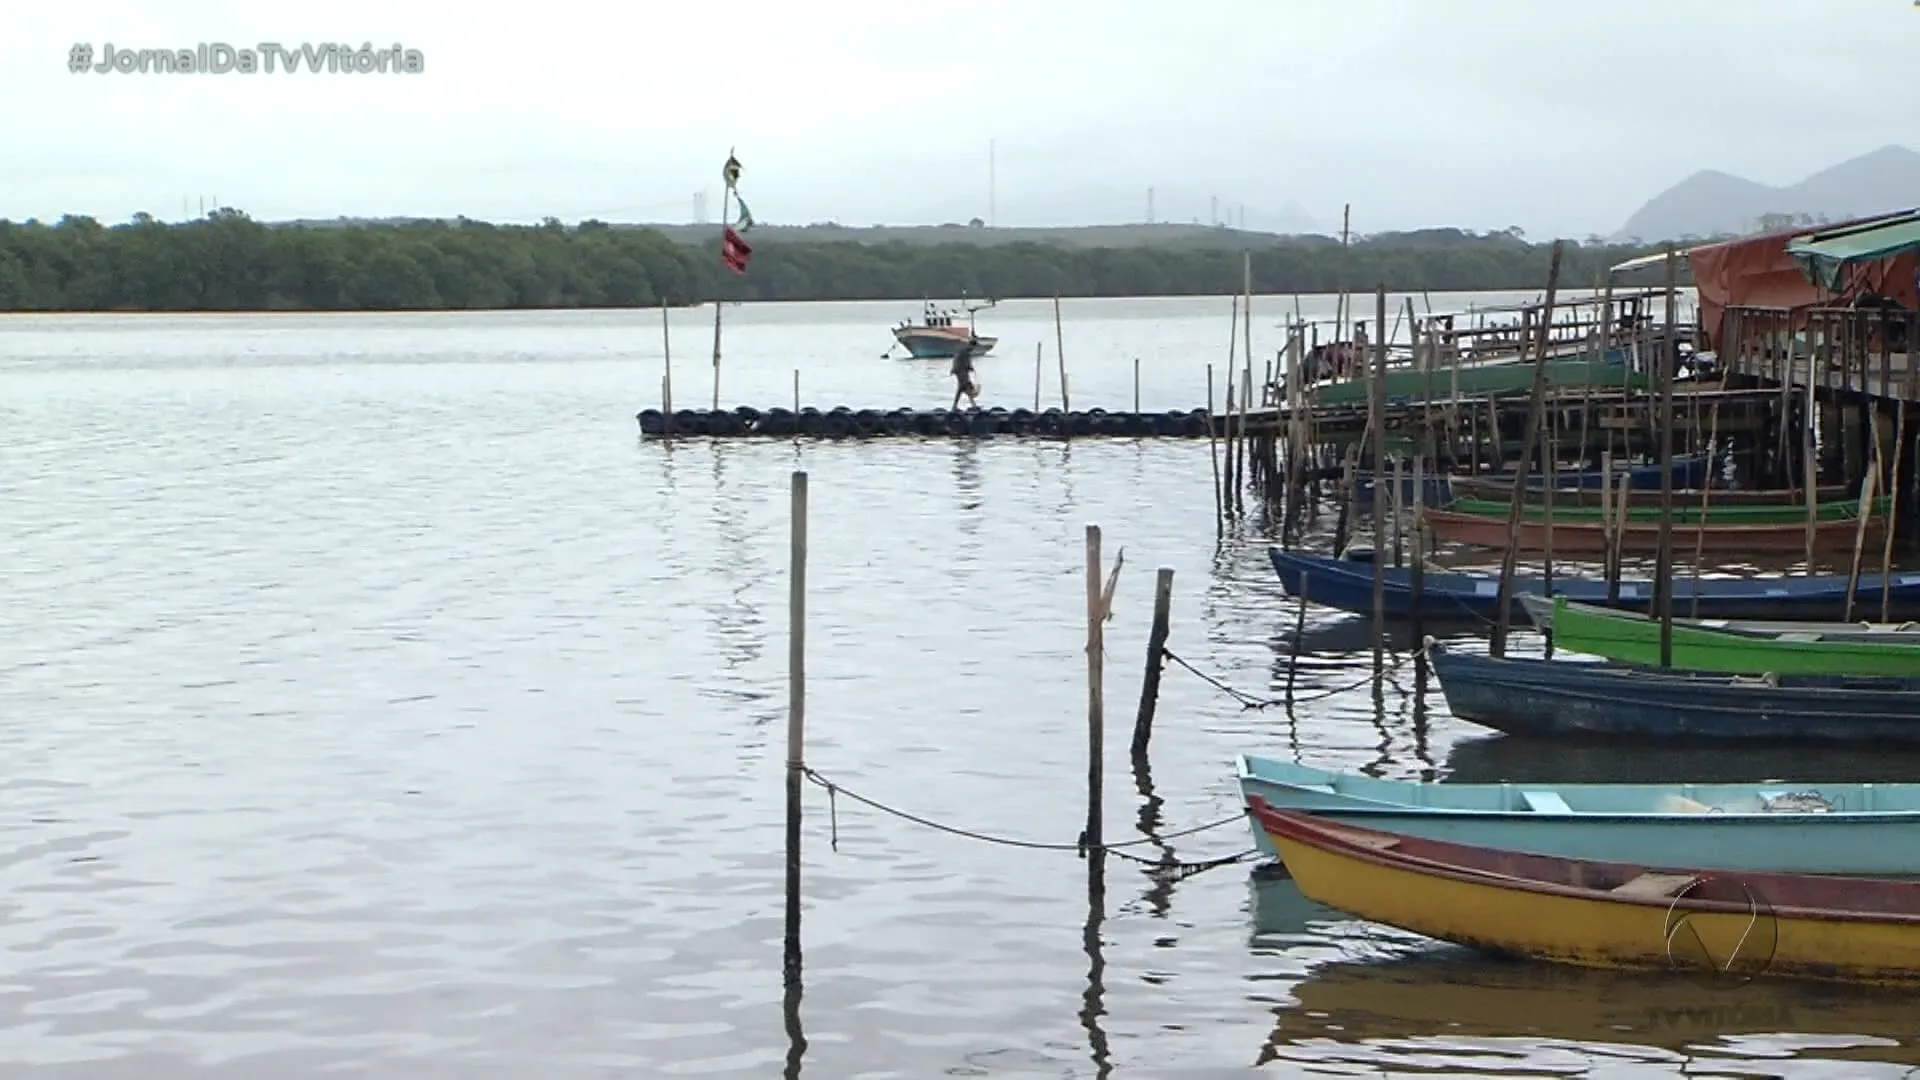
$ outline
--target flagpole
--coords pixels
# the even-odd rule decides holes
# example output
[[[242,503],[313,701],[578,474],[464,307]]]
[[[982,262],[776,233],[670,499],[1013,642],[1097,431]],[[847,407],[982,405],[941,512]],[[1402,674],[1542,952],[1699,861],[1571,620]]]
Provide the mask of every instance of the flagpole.
[[[720,383],[720,373],[722,354],[722,301],[719,289],[716,284],[714,303],[714,330],[712,359],[713,371],[713,387],[712,410],[717,412],[719,407]],[[722,224],[724,229],[730,227],[731,216],[730,209],[733,187],[730,182],[723,186]]]

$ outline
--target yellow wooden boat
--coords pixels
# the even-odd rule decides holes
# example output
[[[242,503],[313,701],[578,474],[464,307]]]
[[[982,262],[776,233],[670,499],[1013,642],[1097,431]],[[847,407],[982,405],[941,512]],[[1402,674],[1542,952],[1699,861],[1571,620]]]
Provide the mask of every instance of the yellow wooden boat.
[[[1498,953],[1596,968],[1705,970],[1740,977],[1765,975],[1877,984],[1920,984],[1920,881],[1652,868],[1469,846],[1341,825],[1306,815],[1283,812],[1255,796],[1249,807],[1307,898],[1351,915],[1439,939]]]

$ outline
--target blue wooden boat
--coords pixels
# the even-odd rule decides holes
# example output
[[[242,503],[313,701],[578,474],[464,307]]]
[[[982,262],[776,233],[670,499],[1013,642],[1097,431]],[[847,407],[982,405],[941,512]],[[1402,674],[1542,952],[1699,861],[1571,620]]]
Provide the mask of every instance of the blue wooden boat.
[[[1609,861],[1624,857],[1643,862],[1714,869],[1894,876],[1920,873],[1920,863],[1906,843],[1920,826],[1920,785],[1776,782],[1737,784],[1426,784],[1343,773],[1243,754],[1236,763],[1243,802],[1257,796],[1280,810],[1307,813],[1361,827],[1445,841],[1564,857]],[[1277,854],[1264,830],[1253,823],[1254,842],[1268,855]]]
[[[1451,712],[1456,717],[1511,734],[1712,741],[1721,740],[1920,744],[1920,678],[1833,676],[1747,676],[1644,667],[1625,663],[1490,657],[1450,651],[1429,640],[1426,654]]]
[[[1706,619],[1840,620],[1846,617],[1847,576],[1835,574],[1721,579],[1674,579],[1674,610],[1692,615]],[[1372,564],[1288,551],[1270,547],[1270,557],[1287,595],[1301,597],[1315,603],[1361,614],[1372,614]],[[1423,581],[1422,616],[1432,620],[1463,619],[1496,620],[1499,584],[1497,573],[1427,572]],[[1890,574],[1889,598],[1895,620],[1920,617],[1920,570]],[[1412,607],[1411,571],[1390,566],[1384,568],[1384,615],[1390,619],[1410,618]],[[1603,579],[1554,577],[1553,594],[1576,602],[1605,605],[1607,590]],[[1618,609],[1643,612],[1650,611],[1653,587],[1649,580],[1620,581]],[[1547,595],[1542,577],[1515,574],[1509,620],[1515,625],[1525,625],[1526,616],[1517,599],[1522,594]],[[1862,574],[1854,591],[1859,609],[1878,611],[1884,579],[1880,574]]]
[[[1685,489],[1702,485],[1710,473],[1713,460],[1710,454],[1677,455],[1671,464],[1675,488]],[[1657,462],[1614,469],[1615,480],[1635,489],[1659,489],[1661,468]],[[1598,490],[1603,486],[1604,470],[1569,470],[1556,471],[1553,486],[1555,490],[1572,489]],[[1424,505],[1443,506],[1452,501],[1450,478],[1446,473],[1425,477]],[[1355,470],[1355,500],[1362,505],[1371,505],[1378,482],[1375,470]],[[1411,474],[1403,470],[1400,491],[1402,505],[1411,507],[1415,488]],[[1516,474],[1491,473],[1476,478],[1510,487]],[[1547,476],[1534,472],[1527,477],[1527,488],[1538,492],[1547,488]]]

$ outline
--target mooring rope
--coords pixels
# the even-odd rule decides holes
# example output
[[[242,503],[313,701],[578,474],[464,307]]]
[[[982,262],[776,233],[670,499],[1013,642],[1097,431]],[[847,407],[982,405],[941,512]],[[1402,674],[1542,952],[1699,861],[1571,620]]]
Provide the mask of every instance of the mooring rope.
[[[1397,657],[1394,662],[1350,684],[1306,694],[1296,694],[1289,698],[1262,699],[1245,693],[1202,671],[1169,650],[1162,649],[1164,657],[1239,702],[1244,710],[1257,710],[1279,705],[1309,703],[1356,690],[1405,665],[1408,660],[1424,655],[1425,647]]]
[[[811,768],[802,766],[802,771],[808,780],[826,790],[829,796],[830,844],[832,850],[838,851],[837,797],[843,795],[870,808],[918,825],[951,835],[997,845],[1031,850],[1072,851],[1083,856],[1095,850],[1147,865],[1159,876],[1178,881],[1207,869],[1242,861],[1257,852],[1251,850],[1231,856],[1198,862],[1141,858],[1121,849],[1146,845],[1162,845],[1167,841],[1193,835],[1244,820],[1245,810],[1205,824],[1173,832],[1121,842],[1089,845],[1084,831],[1075,843],[1044,842],[997,836],[942,823],[886,804],[848,789]]]

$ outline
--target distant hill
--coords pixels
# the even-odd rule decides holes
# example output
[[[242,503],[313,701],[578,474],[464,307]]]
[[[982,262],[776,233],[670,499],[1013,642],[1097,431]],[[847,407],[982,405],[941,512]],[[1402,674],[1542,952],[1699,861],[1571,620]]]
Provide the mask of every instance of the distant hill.
[[[1648,242],[1692,236],[1701,237],[1748,233],[1768,227],[1783,217],[1810,223],[1866,216],[1920,206],[1920,153],[1902,146],[1888,146],[1819,171],[1792,185],[1777,188],[1715,170],[1697,172],[1646,203],[1615,233],[1615,240],[1639,238]]]

